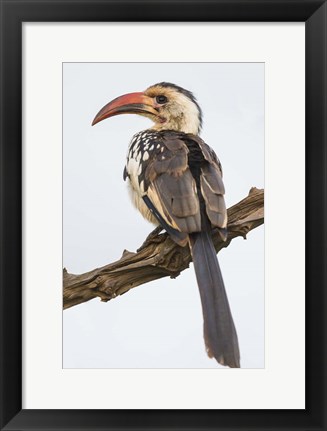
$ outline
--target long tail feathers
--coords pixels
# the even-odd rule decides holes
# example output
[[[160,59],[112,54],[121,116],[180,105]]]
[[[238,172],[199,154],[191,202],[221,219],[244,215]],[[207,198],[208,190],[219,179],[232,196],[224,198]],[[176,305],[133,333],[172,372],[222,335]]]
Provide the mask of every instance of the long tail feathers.
[[[220,364],[234,368],[240,368],[240,356],[237,335],[229,305],[227,296],[215,249],[209,232],[199,232],[190,234],[190,246],[201,299],[204,322],[204,336],[207,353],[209,357],[214,357]]]

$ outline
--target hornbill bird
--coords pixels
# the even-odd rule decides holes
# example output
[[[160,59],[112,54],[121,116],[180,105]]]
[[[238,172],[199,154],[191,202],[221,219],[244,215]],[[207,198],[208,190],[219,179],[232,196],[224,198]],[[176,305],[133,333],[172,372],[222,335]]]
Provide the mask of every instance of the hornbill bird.
[[[202,113],[196,99],[192,93],[174,84],[162,82],[151,86],[143,92],[130,93],[119,97],[106,104],[98,113],[94,119],[92,125],[110,117],[121,114],[138,114],[149,118],[155,123],[152,127],[134,135],[129,145],[126,165],[124,171],[124,180],[128,179],[129,187],[133,203],[147,220],[164,228],[173,240],[181,246],[189,245],[199,288],[204,321],[204,339],[208,357],[214,357],[220,364],[234,368],[240,368],[240,358],[237,334],[232,317],[224,284],[211,234],[212,227],[217,227],[219,234],[224,241],[227,237],[227,213],[224,198],[224,188],[221,165],[214,151],[199,136],[202,123]]]

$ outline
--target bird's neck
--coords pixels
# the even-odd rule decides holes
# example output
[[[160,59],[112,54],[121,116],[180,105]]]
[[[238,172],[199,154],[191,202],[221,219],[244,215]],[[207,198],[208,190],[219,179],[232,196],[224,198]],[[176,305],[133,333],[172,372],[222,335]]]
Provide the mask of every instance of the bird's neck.
[[[175,119],[168,121],[164,123],[157,123],[153,126],[152,126],[150,130],[161,131],[168,130],[172,130],[178,132],[185,132],[183,133],[198,135],[200,130],[200,125],[198,120],[188,121],[187,119],[183,118],[175,118]]]

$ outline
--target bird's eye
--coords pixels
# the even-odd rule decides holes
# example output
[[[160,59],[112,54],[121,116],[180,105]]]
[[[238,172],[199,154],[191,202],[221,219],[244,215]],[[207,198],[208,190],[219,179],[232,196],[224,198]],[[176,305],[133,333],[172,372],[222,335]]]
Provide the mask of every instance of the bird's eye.
[[[156,96],[156,102],[160,104],[163,104],[167,102],[168,101],[167,97],[163,95],[158,95],[160,96]]]

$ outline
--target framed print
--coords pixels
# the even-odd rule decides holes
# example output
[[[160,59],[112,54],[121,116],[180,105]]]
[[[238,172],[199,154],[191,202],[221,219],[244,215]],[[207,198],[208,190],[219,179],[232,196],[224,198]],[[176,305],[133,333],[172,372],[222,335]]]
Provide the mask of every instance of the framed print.
[[[285,429],[326,430],[325,282],[326,48],[326,1],[222,2],[162,2],[60,1],[15,2],[3,0],[1,4],[1,199],[1,429],[186,429]],[[208,219],[222,243],[233,231],[244,237],[250,229],[247,242],[237,238],[219,255],[234,324],[227,304],[217,315],[201,286],[207,264],[210,274],[218,274],[206,257],[215,255],[209,235],[199,240],[198,230],[182,230],[180,218],[195,215],[198,202],[202,229]],[[263,224],[263,193],[253,188],[248,199],[261,195],[260,211],[255,208],[242,225],[228,226],[224,211],[220,163],[205,143],[213,148],[223,165],[229,223],[232,205],[242,200],[253,186],[265,190],[265,230]],[[143,200],[136,205],[164,226],[169,235],[155,232],[141,245],[151,228],[128,204],[122,177],[139,186]],[[185,263],[177,259],[158,273],[158,258],[146,248],[154,242],[160,250],[179,247]],[[201,294],[205,329],[203,341],[201,304],[192,270],[183,271],[191,259],[186,243],[190,246]],[[137,279],[134,271],[141,255],[154,263]],[[146,281],[180,274],[176,279],[162,278],[162,285],[135,287]],[[212,314],[224,331],[217,338],[210,325]],[[128,268],[126,284],[114,278],[119,266],[120,275]],[[132,111],[149,117],[115,116]],[[133,138],[123,173],[128,141]],[[250,248],[258,234],[256,252]],[[192,206],[194,195],[203,197]],[[240,347],[235,342],[234,322]],[[180,201],[181,189],[188,198]],[[160,249],[162,240],[171,243]],[[205,117],[200,139],[201,118]],[[199,242],[206,245],[197,253]],[[193,167],[201,160],[201,170]],[[217,307],[222,307],[218,292]]]

